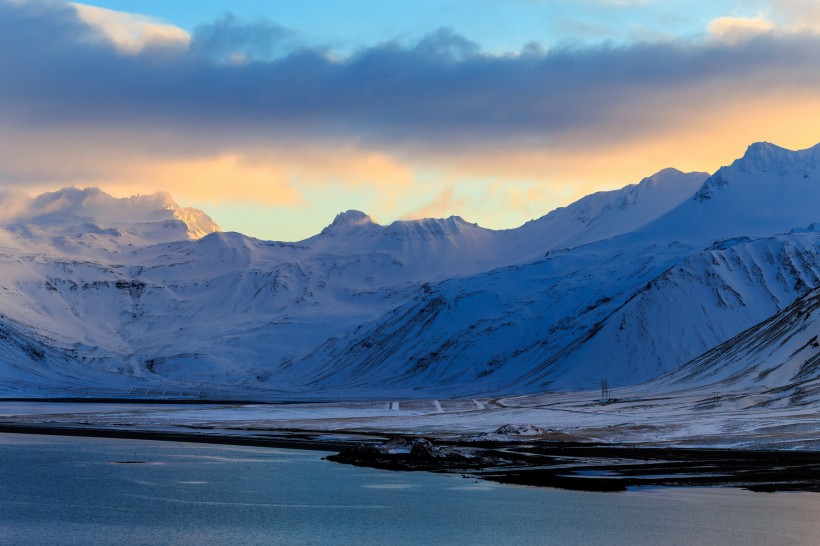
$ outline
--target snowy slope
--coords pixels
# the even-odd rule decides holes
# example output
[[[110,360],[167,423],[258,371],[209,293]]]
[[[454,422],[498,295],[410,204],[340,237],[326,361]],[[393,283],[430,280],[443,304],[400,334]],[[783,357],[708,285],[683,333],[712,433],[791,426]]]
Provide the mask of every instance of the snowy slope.
[[[799,235],[784,235],[753,240],[727,248],[709,249],[686,258],[636,290],[625,303],[595,326],[595,335],[580,348],[562,359],[559,367],[564,382],[572,382],[579,386],[590,386],[600,377],[620,386],[648,379],[691,359],[786,306],[810,287],[820,285],[820,237],[815,233]]]
[[[698,393],[711,395],[711,405],[723,409],[764,409],[771,410],[815,406],[820,400],[820,288],[815,288],[781,311],[724,342],[671,372],[633,389],[637,393],[667,393],[675,397],[683,393],[694,395]]]
[[[755,389],[783,391],[793,389],[808,382],[820,382],[820,287],[802,296],[790,305],[767,319],[724,342],[677,369],[653,381],[653,385],[681,388],[702,387],[714,388],[719,386],[723,390],[748,390]],[[815,394],[820,394],[820,384],[814,386]]]
[[[0,385],[0,394],[14,396],[48,396],[56,393],[60,396],[78,396],[99,395],[101,391],[120,394],[142,383],[129,374],[114,370],[106,370],[86,364],[81,347],[64,347],[39,334],[26,332],[26,328],[2,315],[0,319],[0,359],[3,379]],[[166,389],[170,383],[165,382]]]
[[[529,222],[520,228],[523,236],[539,240],[552,248],[572,247],[630,232],[662,216],[691,196],[700,188],[709,175],[701,172],[684,173],[675,169],[669,168],[658,172],[636,184],[629,185],[619,190],[599,192],[587,196],[568,206],[554,210],[542,218]]]

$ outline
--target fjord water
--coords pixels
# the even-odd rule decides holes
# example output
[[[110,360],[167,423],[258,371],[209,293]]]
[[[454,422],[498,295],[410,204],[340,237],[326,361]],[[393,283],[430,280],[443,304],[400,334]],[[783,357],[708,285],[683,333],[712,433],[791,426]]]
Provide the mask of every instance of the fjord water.
[[[760,494],[730,489],[660,489],[620,493],[587,493],[498,485],[450,475],[393,472],[345,466],[323,461],[321,452],[128,440],[14,435],[0,435],[0,544],[444,544],[812,544],[820,531],[820,496],[808,493]]]

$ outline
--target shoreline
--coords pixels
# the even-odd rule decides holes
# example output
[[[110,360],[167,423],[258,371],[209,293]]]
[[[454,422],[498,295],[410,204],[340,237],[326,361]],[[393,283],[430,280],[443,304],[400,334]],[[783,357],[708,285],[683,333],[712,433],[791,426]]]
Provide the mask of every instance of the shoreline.
[[[284,430],[264,436],[250,435],[224,434],[138,429],[67,426],[41,425],[30,424],[24,425],[15,425],[4,423],[0,425],[0,434],[17,434],[124,439],[226,445],[233,445],[255,447],[280,448],[333,452],[345,449],[354,445],[354,441],[326,440],[310,437],[323,435],[309,431],[291,430]],[[379,439],[374,436],[374,441]]]
[[[184,432],[172,430],[113,428],[71,425],[4,424],[0,425],[0,433],[144,440],[307,450],[338,453],[325,458],[334,462],[397,471],[424,471],[454,474],[501,483],[582,491],[619,492],[642,487],[737,487],[760,492],[795,491],[820,492],[820,453],[809,451],[742,450],[708,448],[689,448],[535,440],[501,441],[473,441],[434,438],[430,441],[414,435],[389,435],[382,433],[288,429],[234,433],[222,432]]]

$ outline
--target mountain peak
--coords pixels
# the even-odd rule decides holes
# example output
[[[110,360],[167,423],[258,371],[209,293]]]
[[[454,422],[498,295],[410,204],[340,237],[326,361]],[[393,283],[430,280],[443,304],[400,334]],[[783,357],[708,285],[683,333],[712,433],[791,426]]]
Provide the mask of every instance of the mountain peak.
[[[810,179],[820,168],[820,144],[801,150],[791,150],[766,142],[756,142],[749,146],[743,156],[735,161],[728,167],[722,167],[706,180],[693,197],[695,201],[702,202],[713,198],[717,191],[724,190],[730,186],[730,182],[738,176],[743,177],[762,178],[759,182],[765,186],[771,186],[776,178],[793,177],[798,180]]]
[[[17,194],[6,194],[0,197],[0,206],[2,221],[8,229],[16,232],[54,236],[82,237],[89,234],[110,235],[118,238],[124,235],[132,236],[147,243],[154,242],[198,238],[215,231],[220,231],[219,226],[206,214],[198,209],[180,206],[165,192],[121,198],[113,197],[97,187],[83,188],[67,187],[56,191],[44,193],[34,198]]]
[[[469,232],[481,232],[486,231],[477,224],[467,222],[460,216],[453,215],[447,218],[426,218],[407,220],[398,220],[394,222],[387,227],[387,231],[392,234],[399,234],[408,235],[418,239],[428,240],[437,238],[442,239]]]
[[[755,142],[748,147],[743,157],[734,162],[732,166],[738,168],[745,173],[758,172],[778,172],[785,175],[793,167],[808,164],[812,167],[816,167],[820,161],[820,144],[807,149],[795,151],[784,148],[768,142]]]
[[[678,169],[671,167],[667,167],[641,180],[638,184],[649,183],[656,183],[665,179],[670,178],[676,177],[686,174]]]
[[[351,229],[355,229],[359,227],[379,226],[369,215],[361,211],[355,210],[347,210],[336,215],[332,223],[321,231],[320,235],[325,235],[334,234],[339,231],[346,233]]]
[[[750,144],[747,149],[743,157],[763,157],[770,156],[777,153],[779,154],[791,152],[789,150],[766,141],[760,141]]]
[[[678,169],[671,167],[667,167],[643,179],[636,184],[628,185],[619,191],[629,197],[636,198],[638,194],[645,194],[654,190],[670,190],[674,188],[679,188],[684,193],[692,194],[694,183],[698,178],[702,181],[709,177],[709,173],[703,172],[692,172],[686,173]]]
[[[768,142],[757,142],[750,145],[747,149],[742,158],[738,160],[744,167],[750,168],[750,170],[765,170],[771,166],[788,161],[791,155],[797,155],[791,151]]]
[[[337,215],[331,225],[331,226],[354,225],[361,225],[376,224],[371,217],[365,213],[357,210],[348,210]]]
[[[641,228],[641,232],[656,239],[660,237],[696,245],[710,245],[716,241],[742,237],[758,237],[789,232],[796,227],[807,226],[818,221],[816,204],[820,199],[820,146],[794,151],[766,143],[757,143],[749,147],[745,155],[727,166],[722,167],[706,180],[692,197],[652,223]]]

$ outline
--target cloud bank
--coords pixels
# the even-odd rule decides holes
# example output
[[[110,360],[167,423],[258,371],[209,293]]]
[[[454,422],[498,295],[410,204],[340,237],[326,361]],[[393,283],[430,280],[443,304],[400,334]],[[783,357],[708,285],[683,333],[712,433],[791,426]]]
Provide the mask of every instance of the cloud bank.
[[[809,29],[780,30],[766,19],[721,18],[694,39],[616,45],[541,48],[537,43],[507,55],[485,53],[480,45],[444,28],[413,44],[390,42],[375,44],[341,58],[328,49],[301,44],[296,32],[266,20],[243,22],[229,14],[183,37],[169,25],[140,20],[148,28],[135,47],[123,43],[123,21],[107,13],[90,22],[89,9],[55,1],[0,2],[0,150],[0,177],[9,184],[43,184],[50,180],[93,181],[106,177],[136,182],[128,172],[148,172],[144,162],[178,165],[189,160],[201,170],[204,161],[257,167],[252,190],[245,196],[239,179],[222,199],[257,199],[264,175],[258,172],[260,162],[279,173],[270,175],[272,203],[297,203],[298,183],[334,176],[319,165],[346,161],[367,166],[375,156],[381,172],[401,172],[424,165],[447,173],[447,185],[456,177],[507,177],[555,183],[559,177],[585,184],[600,183],[603,171],[632,178],[610,181],[617,186],[643,177],[647,162],[666,161],[683,167],[674,154],[705,162],[691,169],[713,168],[711,153],[734,153],[751,140],[782,138],[780,132],[807,146],[820,138],[811,134],[820,119],[820,64],[816,61],[820,37]],[[378,172],[354,169],[352,181],[376,179]],[[804,129],[789,130],[799,118]],[[431,190],[429,202],[445,185]],[[301,181],[298,173],[313,173]]]
[[[289,31],[270,23],[239,25],[231,15],[195,31],[189,48],[181,52],[160,40],[129,57],[98,38],[98,29],[87,24],[73,7],[40,1],[21,4],[0,4],[0,70],[7,75],[0,84],[0,115],[8,122],[32,128],[61,124],[106,128],[158,129],[190,136],[193,129],[213,129],[215,141],[226,141],[247,134],[252,138],[354,139],[374,144],[437,148],[444,144],[461,146],[542,143],[572,140],[579,132],[587,142],[592,130],[622,122],[621,136],[639,133],[666,122],[669,113],[643,106],[696,94],[707,85],[710,94],[756,95],[785,87],[812,89],[820,82],[820,65],[814,62],[820,41],[815,34],[780,35],[756,32],[747,40],[652,43],[617,47],[558,48],[543,52],[531,47],[518,54],[499,56],[483,54],[478,45],[444,29],[432,33],[412,47],[389,42],[369,47],[341,60],[320,49],[302,48],[271,58],[277,44],[288,37]],[[760,29],[758,22],[736,23],[716,22],[721,33],[733,33],[733,29]],[[668,108],[688,108],[684,102],[671,103]],[[597,132],[602,140],[613,136],[605,131]],[[242,62],[223,62],[238,57]]]

